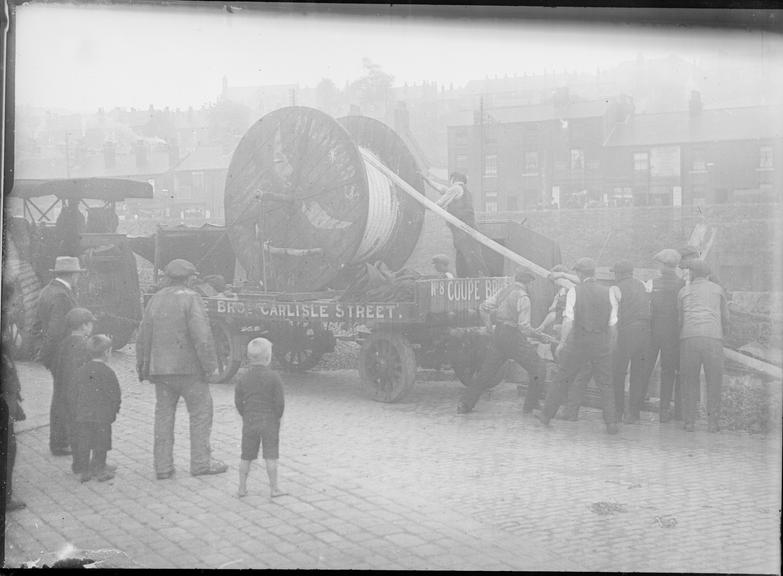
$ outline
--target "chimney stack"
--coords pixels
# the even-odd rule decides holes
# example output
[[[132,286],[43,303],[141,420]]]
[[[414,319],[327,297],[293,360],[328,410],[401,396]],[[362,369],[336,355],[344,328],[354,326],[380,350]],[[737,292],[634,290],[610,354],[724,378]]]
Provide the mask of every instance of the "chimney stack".
[[[115,168],[116,164],[116,146],[115,142],[111,141],[106,141],[103,145],[104,168],[108,170]]]

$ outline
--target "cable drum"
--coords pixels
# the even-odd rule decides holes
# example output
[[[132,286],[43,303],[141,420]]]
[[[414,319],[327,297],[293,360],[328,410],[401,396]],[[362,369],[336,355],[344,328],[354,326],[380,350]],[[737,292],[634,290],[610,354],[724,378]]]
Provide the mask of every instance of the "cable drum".
[[[369,209],[365,232],[356,255],[352,260],[351,264],[356,264],[371,260],[378,251],[389,243],[397,220],[400,216],[396,195],[393,190],[394,186],[377,168],[364,161],[365,169],[368,177]],[[373,154],[368,149],[360,147],[362,153]]]
[[[380,171],[366,162],[362,154],[371,154],[416,189],[424,190],[416,161],[399,135],[381,122],[366,117],[352,116],[336,120],[318,110],[304,107],[286,107],[266,115],[251,127],[237,146],[228,171],[224,198],[227,230],[237,259],[252,280],[264,280],[269,289],[279,291],[314,291],[348,284],[359,267],[366,262],[382,262],[393,270],[399,269],[409,257],[418,239],[423,222],[423,208],[401,191]]]

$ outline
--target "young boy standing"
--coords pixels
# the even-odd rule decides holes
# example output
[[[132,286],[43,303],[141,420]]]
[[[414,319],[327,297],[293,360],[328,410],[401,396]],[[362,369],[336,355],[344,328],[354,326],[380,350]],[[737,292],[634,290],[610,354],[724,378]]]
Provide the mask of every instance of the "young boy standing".
[[[243,420],[241,451],[241,461],[239,471],[238,497],[244,497],[247,493],[246,483],[252,461],[257,459],[260,445],[262,445],[262,453],[270,483],[270,493],[272,498],[285,495],[277,486],[277,467],[279,455],[279,434],[280,422],[284,409],[283,383],[279,374],[268,368],[271,361],[272,344],[268,339],[256,338],[247,345],[247,354],[250,367],[240,376],[235,389],[235,405]]]
[[[93,476],[99,481],[106,481],[113,478],[116,467],[107,465],[106,461],[107,453],[111,448],[111,425],[115,420],[121,404],[121,393],[116,374],[108,365],[111,349],[111,339],[101,334],[90,338],[87,343],[87,351],[91,359],[78,371],[77,403],[75,419],[76,423],[77,468],[81,470],[81,481],[86,482]]]
[[[86,346],[93,329],[95,318],[91,312],[84,308],[75,308],[66,313],[65,320],[69,334],[59,345],[55,356],[53,372],[55,387],[59,392],[56,409],[60,410],[67,429],[71,447],[73,461],[72,470],[76,475],[83,472],[77,462],[77,444],[75,424],[77,381],[77,372],[89,360]]]

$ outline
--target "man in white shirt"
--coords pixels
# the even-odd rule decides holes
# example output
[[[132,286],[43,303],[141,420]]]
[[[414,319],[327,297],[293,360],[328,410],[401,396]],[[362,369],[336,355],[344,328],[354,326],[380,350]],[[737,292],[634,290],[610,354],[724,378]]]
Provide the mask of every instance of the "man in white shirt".
[[[607,433],[615,435],[618,431],[612,384],[612,374],[611,353],[616,341],[617,303],[611,295],[609,288],[598,284],[595,279],[595,262],[589,258],[581,258],[574,267],[581,281],[569,290],[566,299],[560,343],[556,350],[560,368],[557,380],[550,389],[546,397],[544,408],[539,418],[543,424],[548,426],[572,384],[585,365],[589,365],[591,373],[601,393],[603,413]]]

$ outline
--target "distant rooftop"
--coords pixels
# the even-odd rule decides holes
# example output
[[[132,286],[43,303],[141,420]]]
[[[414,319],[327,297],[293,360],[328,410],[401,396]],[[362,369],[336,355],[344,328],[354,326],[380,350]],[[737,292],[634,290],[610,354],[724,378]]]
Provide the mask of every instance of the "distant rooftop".
[[[687,111],[651,114],[640,114],[632,116],[626,124],[620,124],[610,136],[606,145],[610,147],[642,145],[651,145],[757,139],[771,139],[783,137],[783,117],[779,111],[775,111],[770,107],[754,106],[739,108],[707,109],[693,116]]]

